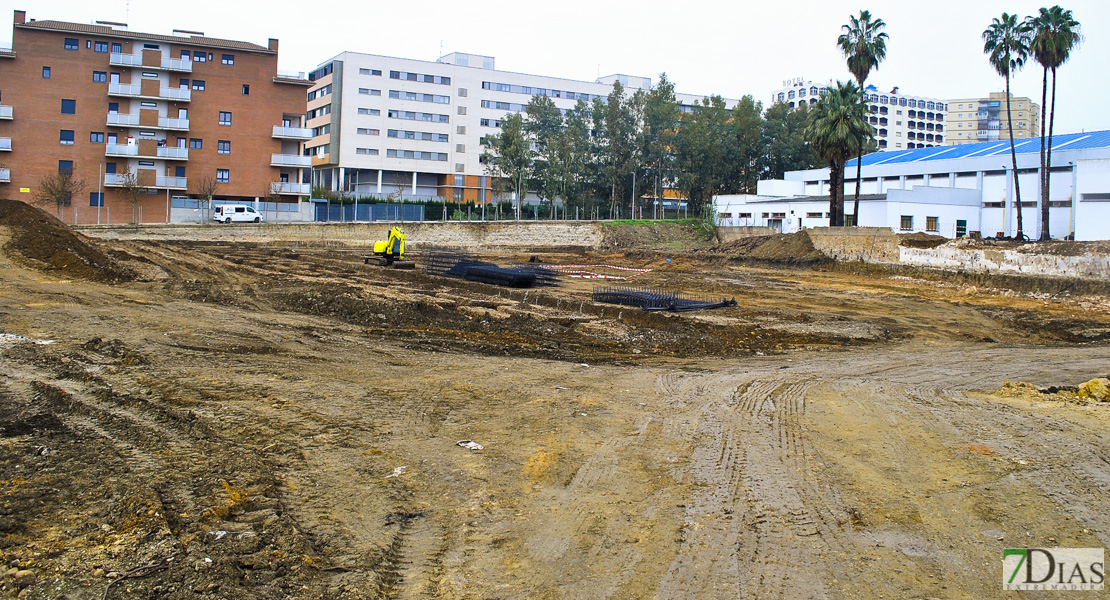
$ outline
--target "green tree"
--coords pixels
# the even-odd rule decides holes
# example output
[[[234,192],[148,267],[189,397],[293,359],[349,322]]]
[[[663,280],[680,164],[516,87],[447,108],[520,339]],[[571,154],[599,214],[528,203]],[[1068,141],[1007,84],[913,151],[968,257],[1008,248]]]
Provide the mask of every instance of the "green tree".
[[[755,193],[758,181],[763,172],[766,153],[766,142],[763,136],[762,104],[754,100],[752,96],[746,95],[732,108],[729,124],[730,134],[727,139],[730,145],[728,156],[732,168],[723,193]]]
[[[836,41],[847,61],[847,67],[855,78],[861,91],[860,101],[865,107],[864,84],[872,68],[877,70],[879,63],[886,57],[886,42],[889,36],[881,31],[885,28],[885,22],[881,19],[873,19],[869,11],[863,9],[858,16],[850,16],[848,24],[842,26],[842,33]],[[864,140],[860,138],[857,145],[857,170],[854,211],[854,215],[859,215],[859,198],[862,176],[862,161]],[[859,226],[858,217],[855,224]]]
[[[525,133],[523,117],[518,113],[507,113],[501,123],[501,133],[494,135],[486,136],[482,142],[485,149],[480,158],[488,176],[507,179],[512,183],[511,189],[515,189],[517,200],[517,217],[520,218],[520,208],[527,190],[525,178],[531,170],[533,155],[530,144]]]
[[[560,140],[559,156],[564,162],[563,188],[561,194],[567,208],[587,208],[586,199],[591,196],[592,182],[596,180],[596,165],[591,134],[592,108],[585,100],[579,99],[575,107],[567,111],[564,120],[564,130]]]
[[[806,137],[817,156],[826,162],[830,169],[830,225],[844,226],[844,203],[843,196],[845,164],[862,140],[873,136],[874,130],[866,121],[864,106],[860,101],[861,89],[851,82],[843,83],[838,81],[836,86],[823,95],[815,106],[813,120],[806,130]]]
[[[86,181],[75,176],[72,169],[61,169],[53,171],[41,177],[34,195],[35,201],[44,206],[54,205],[58,218],[62,219],[62,209],[72,205],[73,197],[84,191],[89,186]]]
[[[674,92],[674,85],[663,72],[659,81],[646,95],[643,113],[643,148],[642,153],[646,175],[651,182],[654,197],[658,203],[662,196],[662,191],[672,179],[675,162],[674,145],[678,130],[681,109]]]
[[[617,81],[605,102],[595,101],[593,109],[595,125],[600,141],[598,148],[602,176],[605,186],[609,188],[610,216],[613,217],[615,209],[619,206],[640,164],[640,142],[643,99],[642,93],[631,96],[626,95],[623,86]],[[631,199],[630,206],[635,202]]]
[[[683,113],[676,142],[677,187],[699,211],[708,206],[714,195],[727,190],[729,170],[733,168],[729,163],[731,148],[735,143],[729,141],[731,113],[720,96],[711,96],[695,104],[690,113]]]
[[[1023,239],[1023,223],[1019,177],[1016,156],[1011,105],[1011,75],[1022,67],[1029,54],[1030,32],[1027,23],[1019,23],[1017,15],[1003,13],[1001,18],[995,18],[991,24],[981,35],[984,42],[984,53],[988,54],[991,66],[1005,79],[1007,102],[1007,115],[1015,194],[1016,198],[1015,203],[1017,214],[1017,239]]]
[[[1042,87],[1041,126],[1041,172],[1041,227],[1040,240],[1045,241],[1049,240],[1050,179],[1052,140],[1054,122],[1056,87],[1056,70],[1070,58],[1071,51],[1077,47],[1081,40],[1080,23],[1073,18],[1071,10],[1066,10],[1057,5],[1050,8],[1040,8],[1038,16],[1026,18],[1026,24],[1031,33],[1030,52],[1044,70]],[[1046,120],[1045,116],[1049,70],[1052,74],[1051,107],[1048,111],[1047,139],[1045,133]]]
[[[524,131],[534,150],[530,176],[541,201],[546,201],[553,207],[555,198],[559,196],[564,187],[565,170],[565,161],[562,137],[564,132],[564,121],[562,113],[549,97],[536,95],[525,108]]]
[[[812,120],[813,110],[806,104],[800,104],[797,109],[790,109],[785,102],[776,102],[764,113],[763,128],[763,137],[766,142],[766,154],[764,158],[765,176],[771,179],[782,179],[787,171],[814,168],[822,163],[815,154],[805,139],[805,129]]]

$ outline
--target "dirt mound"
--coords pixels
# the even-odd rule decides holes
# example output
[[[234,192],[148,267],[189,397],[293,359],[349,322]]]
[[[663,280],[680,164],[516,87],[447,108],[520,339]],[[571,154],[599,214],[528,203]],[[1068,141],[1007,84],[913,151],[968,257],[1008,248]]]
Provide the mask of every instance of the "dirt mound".
[[[600,246],[602,250],[644,249],[651,250],[704,248],[715,242],[715,234],[703,228],[694,220],[681,221],[620,221],[604,224]]]
[[[934,235],[921,232],[914,232],[916,233],[898,235],[899,245],[906,247],[913,248],[932,249],[944,244],[950,240],[942,236]]]
[[[134,278],[134,273],[99,249],[89,238],[71,231],[64,223],[42,210],[22,202],[0,199],[0,227],[9,227],[11,238],[3,247],[10,254],[14,254],[30,260],[34,267],[66,276],[98,281],[126,281]]]
[[[734,261],[806,266],[821,264],[831,262],[830,258],[815,247],[806,230],[795,233],[752,237],[722,244],[712,249],[712,254],[725,256]]]

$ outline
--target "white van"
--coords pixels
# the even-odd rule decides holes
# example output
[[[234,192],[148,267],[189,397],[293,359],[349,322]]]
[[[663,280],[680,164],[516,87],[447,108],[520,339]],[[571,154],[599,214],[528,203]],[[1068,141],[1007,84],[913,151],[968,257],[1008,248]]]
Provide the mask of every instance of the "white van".
[[[225,223],[240,222],[250,222],[261,223],[265,218],[251,206],[243,205],[219,205],[214,207],[213,212],[213,220],[219,222]]]

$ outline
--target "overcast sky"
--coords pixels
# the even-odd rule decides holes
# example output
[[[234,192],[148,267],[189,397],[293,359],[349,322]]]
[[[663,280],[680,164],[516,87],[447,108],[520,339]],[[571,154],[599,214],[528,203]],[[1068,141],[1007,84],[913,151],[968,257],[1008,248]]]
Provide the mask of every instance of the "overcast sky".
[[[133,31],[168,34],[175,28],[203,31],[207,35],[264,44],[270,36],[280,39],[279,69],[305,72],[345,50],[426,60],[454,51],[495,56],[497,69],[591,81],[599,75],[618,73],[656,77],[665,71],[680,92],[736,98],[750,94],[767,105],[774,89],[796,76],[819,81],[851,78],[834,42],[847,18],[865,8],[887,23],[888,57],[867,80],[885,92],[898,85],[901,93],[944,99],[976,97],[1004,89],[1004,83],[989,66],[982,50],[981,32],[1003,11],[1028,16],[1046,3],[1026,0],[934,0],[867,4],[834,0],[797,0],[781,2],[559,0],[550,2],[333,0],[256,2],[227,0],[32,0],[0,0],[8,19],[14,9],[28,10],[28,18],[90,23],[96,20],[127,21]],[[1056,132],[1110,130],[1110,111],[1105,108],[1107,62],[1110,57],[1110,3],[1106,0],[1068,0],[1063,4],[1082,25],[1083,42],[1059,72]],[[1014,78],[1013,93],[1040,99],[1042,70],[1033,62]],[[11,27],[0,30],[0,44],[11,43]]]

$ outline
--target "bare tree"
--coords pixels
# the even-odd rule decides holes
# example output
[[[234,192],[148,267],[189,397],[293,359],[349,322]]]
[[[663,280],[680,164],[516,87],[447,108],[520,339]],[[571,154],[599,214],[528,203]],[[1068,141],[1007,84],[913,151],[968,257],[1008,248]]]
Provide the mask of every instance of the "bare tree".
[[[207,202],[208,218],[211,219],[212,200],[220,184],[217,178],[210,174],[201,177],[197,182],[196,187],[196,192],[197,197]]]
[[[132,208],[132,224],[138,223],[138,204],[147,187],[140,185],[137,172],[131,170],[129,166],[125,166],[123,171],[119,175],[120,187],[131,204]]]
[[[38,189],[34,196],[36,202],[46,207],[54,204],[59,220],[62,216],[62,209],[71,205],[73,197],[86,189],[89,185],[85,180],[77,178],[71,170],[60,170],[43,176],[39,181]]]

